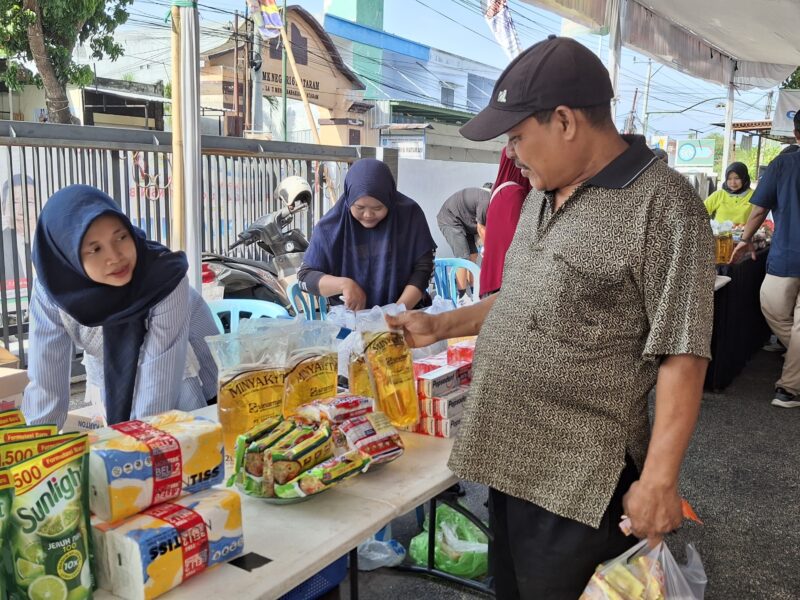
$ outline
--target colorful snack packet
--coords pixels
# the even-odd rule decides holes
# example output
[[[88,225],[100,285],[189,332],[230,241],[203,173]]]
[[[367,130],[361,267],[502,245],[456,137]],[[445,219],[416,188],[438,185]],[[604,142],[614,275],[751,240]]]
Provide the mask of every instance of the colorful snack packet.
[[[266,454],[281,440],[294,430],[297,425],[292,421],[283,421],[278,416],[276,425],[266,431],[257,440],[247,436],[240,436],[237,441],[236,460],[236,472],[228,481],[228,487],[235,481],[238,488],[248,495],[259,497],[272,497],[274,494],[272,482],[264,483],[264,467],[267,461]]]
[[[74,439],[30,459],[8,467],[14,488],[7,531],[10,565],[7,575],[9,600],[89,600],[92,595],[93,580],[91,571],[92,551],[89,535],[88,474],[88,440],[86,435],[79,435]]]
[[[385,414],[379,412],[375,412],[347,420],[337,426],[337,431],[344,439],[348,450],[356,449],[369,455],[373,464],[379,464],[391,462],[404,453],[404,445],[397,430],[389,421]],[[338,437],[335,432],[334,439]]]
[[[17,427],[26,425],[26,422],[20,409],[13,409],[0,412],[0,430],[9,427]]]
[[[297,477],[300,473],[329,458],[333,455],[333,447],[330,429],[326,423],[318,427],[300,426],[280,441],[265,455],[267,459],[264,465],[264,487],[283,484]]]
[[[345,393],[328,399],[315,401],[301,406],[297,411],[298,418],[314,423],[327,421],[333,424],[339,423],[351,418],[364,415],[374,411],[375,401],[370,397],[361,396]]]
[[[309,469],[288,483],[275,486],[275,492],[278,497],[284,499],[301,498],[320,493],[346,479],[366,470],[370,462],[370,457],[357,450],[354,450],[340,456],[332,458]]]

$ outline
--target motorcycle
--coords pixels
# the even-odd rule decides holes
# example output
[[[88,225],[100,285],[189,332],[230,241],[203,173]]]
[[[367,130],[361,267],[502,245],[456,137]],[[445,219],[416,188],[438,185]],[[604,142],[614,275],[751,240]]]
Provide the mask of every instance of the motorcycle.
[[[203,253],[203,282],[205,286],[224,288],[223,298],[241,298],[265,300],[278,304],[293,312],[287,291],[290,285],[296,281],[296,276],[309,243],[302,231],[291,227],[295,215],[305,210],[310,206],[312,198],[311,188],[306,180],[296,175],[283,180],[276,190],[276,194],[284,204],[282,208],[256,220],[237,236],[237,241],[229,246],[229,251],[241,246],[248,247],[255,244],[268,255],[267,261],[208,253]]]

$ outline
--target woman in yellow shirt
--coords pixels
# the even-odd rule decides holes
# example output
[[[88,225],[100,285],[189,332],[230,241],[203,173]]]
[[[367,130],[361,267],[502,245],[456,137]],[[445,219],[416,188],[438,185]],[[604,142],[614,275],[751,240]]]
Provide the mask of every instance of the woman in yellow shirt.
[[[721,190],[717,190],[706,199],[704,204],[710,216],[718,222],[730,221],[736,224],[746,224],[752,208],[750,201],[753,191],[750,187],[751,182],[747,166],[739,161],[730,164],[725,173],[726,178]]]

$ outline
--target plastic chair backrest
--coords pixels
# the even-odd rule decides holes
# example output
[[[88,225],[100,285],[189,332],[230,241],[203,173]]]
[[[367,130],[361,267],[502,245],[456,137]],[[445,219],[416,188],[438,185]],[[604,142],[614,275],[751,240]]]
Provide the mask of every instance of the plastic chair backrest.
[[[473,277],[473,299],[476,303],[480,298],[479,279],[480,281],[480,267],[469,260],[458,258],[436,258],[434,261],[434,282],[437,294],[446,299],[450,299],[456,302],[458,298],[456,278],[456,271],[460,268],[466,269],[472,273]]]
[[[225,299],[208,302],[215,322],[220,332],[225,334],[225,329],[220,315],[229,314],[228,320],[231,333],[237,333],[239,326],[239,321],[243,318],[290,318],[288,311],[283,307],[275,303],[263,300],[247,299]]]
[[[302,291],[299,282],[292,283],[287,291],[288,296],[296,316],[303,315],[306,320],[325,320],[327,313],[327,302],[325,298]]]

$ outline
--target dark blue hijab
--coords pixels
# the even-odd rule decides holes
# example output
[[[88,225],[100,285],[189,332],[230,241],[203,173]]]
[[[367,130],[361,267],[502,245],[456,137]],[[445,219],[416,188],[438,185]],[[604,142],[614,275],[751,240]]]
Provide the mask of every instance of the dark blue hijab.
[[[310,268],[334,276],[351,278],[361,286],[367,297],[367,307],[392,303],[399,298],[413,273],[416,262],[425,254],[436,248],[423,211],[417,203],[397,191],[395,182],[387,165],[375,159],[362,159],[353,164],[346,175],[344,194],[315,227],[303,262]],[[388,215],[373,229],[364,228],[350,213],[350,208],[360,197],[372,196],[388,208]]]
[[[151,308],[171,293],[185,276],[188,266],[184,252],[172,252],[163,245],[147,240],[143,231],[133,226],[114,201],[99,189],[83,185],[73,185],[58,191],[44,205],[37,224],[33,245],[32,258],[36,270],[37,284],[42,285],[56,304],[80,324],[89,327],[103,326],[104,370],[106,412],[109,425],[130,420],[140,349],[146,333],[146,320]],[[86,274],[81,261],[80,248],[83,237],[94,220],[103,215],[115,215],[129,229],[136,246],[137,260],[131,281],[123,287],[117,287],[94,282]]]

